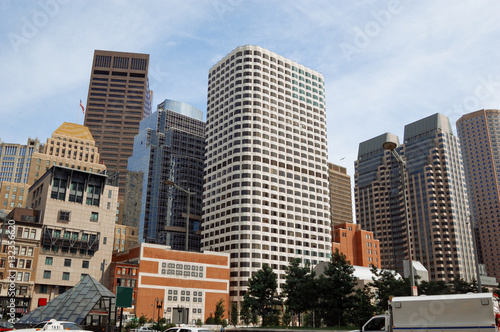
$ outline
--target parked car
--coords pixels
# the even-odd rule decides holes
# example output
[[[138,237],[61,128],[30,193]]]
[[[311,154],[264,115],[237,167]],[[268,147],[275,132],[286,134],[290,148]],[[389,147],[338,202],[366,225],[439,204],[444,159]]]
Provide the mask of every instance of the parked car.
[[[91,331],[85,330],[77,324],[73,322],[62,321],[58,321],[54,319],[49,320],[41,322],[31,328],[21,329],[17,329],[16,332],[34,332],[43,331],[64,330],[68,330],[86,332],[93,332]]]
[[[212,332],[212,331],[206,328],[193,327],[185,326],[181,326],[179,327],[173,327],[166,330],[165,332]]]

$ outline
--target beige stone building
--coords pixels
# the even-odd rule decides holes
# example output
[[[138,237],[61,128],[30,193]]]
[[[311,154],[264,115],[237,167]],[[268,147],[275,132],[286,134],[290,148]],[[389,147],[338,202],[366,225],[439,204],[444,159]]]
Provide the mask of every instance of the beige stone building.
[[[336,225],[353,222],[352,196],[351,191],[351,179],[347,172],[346,168],[332,163],[328,163],[330,198],[330,214],[332,227]]]
[[[27,183],[31,185],[48,171],[51,166],[56,165],[86,171],[98,173],[103,172],[106,168],[105,164],[100,163],[100,156],[94,140],[88,128],[79,124],[64,122],[51,136],[43,147],[43,151],[33,153],[31,166],[29,170],[28,179]]]
[[[107,266],[111,260],[115,227],[115,219],[118,195],[118,187],[107,185],[107,175],[62,166],[54,165],[29,189],[28,206],[33,209],[40,211],[40,219],[43,225],[42,231],[41,246],[36,272],[35,287],[32,304],[32,309],[57,296],[78,283],[83,276],[90,275],[98,281],[107,280],[106,274],[101,269],[102,263]]]
[[[115,235],[113,247],[113,251],[123,251],[128,249],[133,246],[137,245],[139,241],[138,238],[138,228],[130,226],[115,224]]]

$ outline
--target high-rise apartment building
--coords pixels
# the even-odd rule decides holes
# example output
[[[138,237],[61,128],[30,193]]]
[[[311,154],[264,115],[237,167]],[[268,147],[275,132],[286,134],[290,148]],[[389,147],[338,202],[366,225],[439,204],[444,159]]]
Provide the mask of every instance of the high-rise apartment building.
[[[355,184],[356,218],[363,229],[373,231],[376,239],[380,240],[382,268],[395,269],[403,274],[403,260],[408,258],[409,246],[411,249],[412,259],[420,262],[428,269],[431,280],[440,280],[448,282],[461,278],[469,281],[475,278],[474,250],[470,226],[468,222],[468,212],[469,208],[459,141],[454,135],[447,117],[441,114],[436,114],[405,126],[404,144],[397,147],[397,151],[406,161],[406,193],[408,201],[408,211],[410,230],[410,246],[406,227],[399,165],[390,152],[383,149],[382,144],[387,141],[399,141],[395,135],[384,134],[360,144],[356,164]]]
[[[43,151],[37,151],[33,153],[31,165],[28,177],[28,184],[32,184],[54,165],[62,166],[87,171],[99,173],[104,171],[107,167],[100,162],[99,153],[92,136],[88,128],[79,124],[64,122],[60,127],[56,129],[43,147]]]
[[[190,105],[181,102],[170,100],[166,100],[158,105],[158,111],[141,121],[139,133],[135,138],[133,155],[129,160],[128,171],[142,174],[142,195],[131,195],[130,198],[141,197],[140,204],[136,207],[140,209],[139,230],[139,241],[143,242],[168,245],[173,250],[185,250],[186,238],[188,232],[188,251],[200,251],[201,235],[200,228],[202,208],[203,177],[205,154],[205,125],[202,111]],[[134,209],[135,203],[127,200],[125,209]],[[166,185],[165,180],[171,181],[186,192],[172,185]],[[189,221],[186,227],[187,216],[189,208]],[[138,215],[127,211],[126,215]],[[187,192],[193,193],[188,196]]]
[[[330,195],[330,213],[332,226],[353,222],[352,198],[351,189],[351,179],[347,172],[346,168],[329,162],[328,164]]]
[[[492,109],[485,109],[464,115],[457,121],[457,129],[461,144],[471,210],[471,220],[477,230],[479,248],[481,252],[480,256],[488,274],[497,278],[497,283],[500,279],[500,248],[498,242],[500,231],[500,110]]]
[[[322,261],[328,261],[331,254],[331,240],[328,171],[327,166],[327,141],[323,75],[284,57],[257,46],[241,46],[232,51],[209,70],[206,134],[207,140],[203,205],[202,249],[229,252],[231,257],[230,288],[231,301],[241,301],[246,291],[248,279],[266,263],[277,273],[279,288],[283,284],[289,260],[296,257],[314,265]]]
[[[0,142],[0,196],[1,200],[0,209],[5,210],[7,213],[16,207],[26,207],[27,195],[29,187],[28,176],[33,153],[41,151],[42,146],[38,139],[33,139],[29,138],[26,145],[20,144],[4,143]]]
[[[95,50],[90,80],[84,124],[89,128],[100,152],[102,162],[106,165],[108,174],[116,176],[119,187],[120,200],[124,197],[128,157],[132,156],[134,136],[138,133],[140,121],[151,113],[151,96],[148,83],[149,54],[127,53]]]

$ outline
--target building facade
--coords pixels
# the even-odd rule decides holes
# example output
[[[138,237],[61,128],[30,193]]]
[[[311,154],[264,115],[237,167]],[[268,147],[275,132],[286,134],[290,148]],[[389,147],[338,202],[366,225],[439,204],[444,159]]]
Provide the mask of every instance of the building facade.
[[[403,274],[403,260],[408,259],[408,253],[411,249],[412,259],[421,262],[429,272],[431,280],[439,280],[450,282],[458,278],[470,281],[476,277],[473,242],[468,217],[469,207],[460,147],[457,137],[453,133],[448,118],[441,114],[436,114],[405,126],[404,144],[397,147],[397,151],[406,161],[405,174],[407,181],[405,192],[407,196],[410,233],[410,244],[406,231],[405,214],[399,164],[390,152],[383,149],[382,144],[388,140],[399,141],[395,135],[385,134],[361,143],[355,165],[356,172],[355,183],[356,219],[363,229],[370,230],[380,242],[382,268],[394,269]]]
[[[230,295],[232,301],[240,302],[247,289],[248,279],[266,263],[277,273],[279,289],[285,281],[285,271],[291,258],[299,258],[314,265],[321,261],[328,261],[331,255],[331,242],[329,192],[327,158],[326,113],[324,99],[324,80],[320,73],[258,46],[244,46],[234,49],[209,70],[206,134],[207,139],[203,205],[202,249],[230,253],[231,261]]]
[[[139,240],[138,235],[138,228],[130,226],[115,224],[115,230],[114,247],[114,251],[123,251],[138,244]]]
[[[131,265],[126,273],[133,276],[123,276],[123,268],[120,276],[115,277],[126,280],[134,280],[133,274],[134,264],[138,264],[137,281],[137,293],[135,305],[135,314],[137,318],[143,315],[156,321],[163,316],[169,323],[180,324],[195,324],[199,318],[203,323],[215,310],[217,303],[222,299],[226,310],[223,317],[229,317],[229,254],[210,252],[199,253],[173,250],[163,245],[141,243],[140,246],[113,255],[113,261],[118,264],[125,263]]]
[[[27,193],[29,187],[28,176],[31,163],[32,154],[40,151],[42,147],[38,139],[33,139],[29,138],[26,145],[20,144],[0,143],[0,197],[2,201],[0,208],[8,212],[17,207],[26,207]]]
[[[185,250],[186,234],[188,234],[188,251],[200,251],[201,237],[200,227],[202,208],[203,175],[205,148],[205,126],[202,112],[188,104],[171,100],[166,100],[158,106],[158,111],[142,121],[140,125],[140,130],[134,141],[134,154],[129,160],[128,170],[132,172],[139,172],[143,174],[139,227],[139,239],[144,242],[169,245],[173,250]],[[166,180],[172,181],[176,185],[191,193],[190,195],[175,186],[166,184]],[[188,231],[186,228],[188,202],[189,200],[189,214]],[[124,205],[131,207],[135,206],[131,202]]]
[[[118,187],[106,184],[107,175],[53,165],[43,176],[34,183],[30,189],[28,201],[29,207],[40,212],[40,220],[43,224],[41,242],[41,247],[36,271],[35,290],[32,307],[42,304],[63,293],[71,287],[77,284],[84,275],[88,275],[104,283],[108,277],[107,272],[102,267],[110,264],[113,247],[115,214],[118,196]]]
[[[379,241],[374,238],[373,232],[362,230],[359,224],[348,223],[334,225],[332,240],[332,248],[334,252],[337,249],[346,256],[347,260],[350,261],[351,265],[370,267],[375,266],[380,269],[380,246]]]
[[[330,213],[332,226],[348,223],[353,223],[352,197],[351,190],[351,179],[347,172],[346,168],[332,163],[328,163],[330,195]]]
[[[0,218],[2,225],[0,229],[0,246],[1,250],[0,257],[0,279],[2,287],[0,289],[0,308],[7,308],[13,299],[15,306],[15,311],[16,317],[20,317],[24,314],[30,311],[33,296],[35,287],[35,272],[37,267],[42,227],[40,220],[40,216],[37,211],[16,207],[4,218]]]
[[[119,188],[120,199],[123,199],[126,181],[127,161],[132,154],[134,136],[138,133],[140,121],[151,113],[151,94],[149,90],[148,77],[149,55],[143,54],[95,50],[94,55],[89,87],[84,124],[89,128],[101,154],[101,160],[105,164],[110,175],[115,175]]]
[[[99,173],[104,172],[106,166],[101,163],[99,153],[92,136],[88,128],[79,124],[64,122],[60,127],[56,129],[43,147],[42,151],[35,151],[32,155],[32,161],[28,176],[28,184],[32,184],[54,165],[62,166],[80,170]]]
[[[500,110],[490,109],[484,109],[462,116],[457,122],[457,129],[461,144],[471,210],[471,222],[475,226],[480,259],[485,266],[487,274],[500,281],[500,249],[498,245],[498,236],[500,232]]]

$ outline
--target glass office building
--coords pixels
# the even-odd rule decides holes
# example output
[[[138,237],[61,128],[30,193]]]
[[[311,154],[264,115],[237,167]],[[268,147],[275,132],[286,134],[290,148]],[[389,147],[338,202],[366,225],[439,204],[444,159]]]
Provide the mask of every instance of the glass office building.
[[[190,206],[188,246],[188,250],[200,251],[200,227],[202,207],[203,174],[205,139],[205,125],[202,119],[202,112],[188,104],[170,100],[166,100],[158,106],[157,111],[140,122],[139,134],[134,138],[134,151],[128,162],[128,171],[139,174],[142,179],[140,186],[140,195],[129,195],[140,199],[139,241],[144,242],[168,245],[175,250],[184,250],[186,238],[186,218],[188,197],[186,193],[173,186],[165,184],[167,180],[172,181],[178,186],[193,193],[190,198]],[[134,188],[127,188],[127,195],[129,190],[133,192]]]

